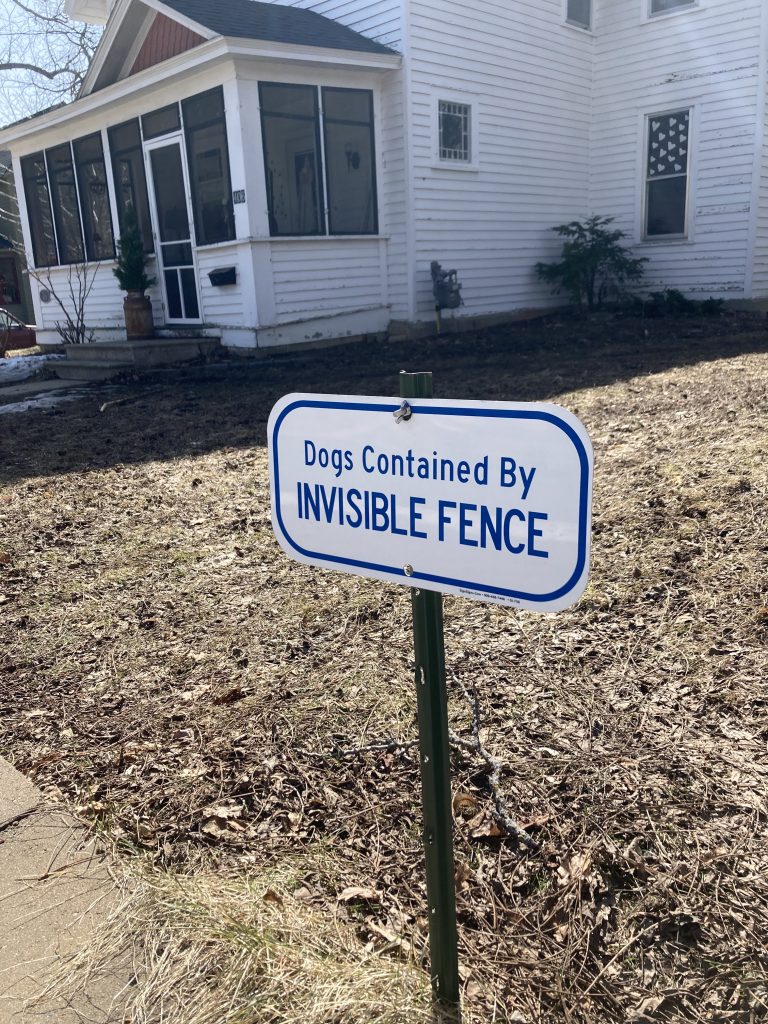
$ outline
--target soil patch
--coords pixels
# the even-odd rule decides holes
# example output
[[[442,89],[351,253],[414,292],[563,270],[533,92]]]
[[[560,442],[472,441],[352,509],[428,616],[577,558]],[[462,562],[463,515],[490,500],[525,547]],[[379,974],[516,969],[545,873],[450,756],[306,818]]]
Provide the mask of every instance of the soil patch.
[[[751,1022],[766,1018],[768,903],[766,711],[768,352],[764,319],[730,315],[717,320],[646,321],[605,316],[575,322],[561,318],[411,344],[357,345],[322,352],[160,373],[126,386],[115,401],[94,394],[56,409],[4,418],[0,502],[0,752],[133,856],[173,872],[265,873],[291,859],[290,897],[308,908],[309,919],[352,930],[362,948],[420,959],[426,932],[417,760],[407,748],[348,755],[339,752],[385,739],[407,744],[415,735],[408,594],[399,588],[294,565],[280,553],[269,522],[265,424],[274,399],[290,391],[395,395],[398,369],[433,370],[439,397],[558,401],[579,415],[592,435],[596,456],[592,583],[576,607],[552,617],[460,600],[445,601],[452,727],[469,736],[473,713],[459,686],[479,693],[485,746],[506,765],[501,780],[510,809],[541,845],[531,853],[501,834],[492,817],[487,765],[467,752],[455,753],[457,885],[467,1019],[556,1024],[663,1021]]]

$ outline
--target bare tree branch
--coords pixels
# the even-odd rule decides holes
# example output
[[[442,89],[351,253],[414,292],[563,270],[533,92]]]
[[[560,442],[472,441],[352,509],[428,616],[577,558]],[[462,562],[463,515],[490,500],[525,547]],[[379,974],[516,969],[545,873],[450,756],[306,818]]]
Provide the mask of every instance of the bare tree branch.
[[[6,123],[33,114],[55,102],[68,102],[77,95],[102,31],[98,27],[74,22],[65,16],[63,0],[0,0],[0,123]]]

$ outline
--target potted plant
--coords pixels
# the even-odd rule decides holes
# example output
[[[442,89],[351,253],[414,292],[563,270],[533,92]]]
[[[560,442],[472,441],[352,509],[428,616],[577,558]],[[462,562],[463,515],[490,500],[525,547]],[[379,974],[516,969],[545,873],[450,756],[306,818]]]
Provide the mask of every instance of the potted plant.
[[[155,281],[146,274],[146,257],[136,214],[132,207],[128,207],[124,215],[121,236],[117,243],[118,253],[117,264],[113,272],[119,282],[121,289],[127,293],[123,302],[126,331],[128,340],[150,339],[154,333],[154,327],[151,302],[145,292]]]

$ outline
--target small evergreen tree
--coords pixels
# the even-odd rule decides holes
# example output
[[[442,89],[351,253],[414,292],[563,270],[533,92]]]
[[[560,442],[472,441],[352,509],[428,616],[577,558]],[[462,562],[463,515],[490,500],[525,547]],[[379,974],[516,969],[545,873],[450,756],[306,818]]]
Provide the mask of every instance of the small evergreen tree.
[[[590,311],[600,307],[609,289],[620,292],[628,282],[640,280],[646,258],[636,258],[619,244],[626,234],[618,229],[608,230],[613,218],[594,215],[583,222],[575,221],[557,226],[552,229],[566,239],[562,248],[560,261],[555,263],[537,262],[536,271],[539,277],[555,286],[556,294],[564,289],[579,307],[585,304]]]
[[[146,272],[146,258],[137,217],[133,207],[128,207],[125,212],[123,220],[123,230],[117,244],[118,253],[117,264],[113,272],[119,283],[122,290],[128,292],[133,291],[143,293],[154,283],[154,279],[149,277]]]

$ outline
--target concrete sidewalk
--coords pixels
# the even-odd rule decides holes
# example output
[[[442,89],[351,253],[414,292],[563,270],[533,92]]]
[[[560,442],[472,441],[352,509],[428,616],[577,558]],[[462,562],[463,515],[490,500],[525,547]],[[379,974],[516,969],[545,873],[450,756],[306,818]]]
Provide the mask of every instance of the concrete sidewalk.
[[[93,843],[87,842],[84,832],[65,810],[45,801],[41,793],[5,761],[0,758],[0,1024],[115,1024],[124,1020],[121,994],[130,980],[130,971],[117,969],[107,978],[99,976],[68,1002],[43,995],[57,970],[88,943],[95,927],[114,906],[116,897],[114,884]]]

